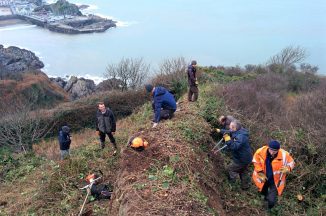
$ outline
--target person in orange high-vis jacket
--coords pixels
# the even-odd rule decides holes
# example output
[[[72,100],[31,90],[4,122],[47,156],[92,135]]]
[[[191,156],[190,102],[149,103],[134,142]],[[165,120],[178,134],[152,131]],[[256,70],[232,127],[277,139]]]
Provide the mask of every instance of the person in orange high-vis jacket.
[[[267,203],[269,209],[273,208],[277,201],[277,195],[281,195],[283,191],[285,186],[286,174],[291,171],[294,167],[294,161],[288,152],[280,148],[280,143],[275,140],[271,140],[267,146],[263,146],[256,151],[253,158],[254,170],[252,178],[259,190],[264,196]]]

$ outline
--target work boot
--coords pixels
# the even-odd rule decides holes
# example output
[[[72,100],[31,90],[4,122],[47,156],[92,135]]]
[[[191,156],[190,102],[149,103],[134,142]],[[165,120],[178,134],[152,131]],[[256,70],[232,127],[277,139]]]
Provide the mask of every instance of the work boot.
[[[104,149],[105,145],[105,142],[100,142],[100,149]]]
[[[249,182],[241,181],[241,189],[244,190],[248,190],[250,186],[248,183]]]
[[[112,143],[114,147],[115,151],[114,149],[113,155],[116,155],[117,153],[117,144],[116,143]]]

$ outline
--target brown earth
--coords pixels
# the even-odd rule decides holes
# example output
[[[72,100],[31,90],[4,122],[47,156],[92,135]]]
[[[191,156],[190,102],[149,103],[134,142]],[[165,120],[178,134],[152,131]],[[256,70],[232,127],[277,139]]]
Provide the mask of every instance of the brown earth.
[[[115,157],[112,153],[112,148],[111,144],[95,159],[74,160],[81,156],[72,155],[72,160],[57,163],[61,167],[59,171],[55,171],[50,165],[44,165],[42,170],[38,169],[19,184],[11,185],[2,185],[4,193],[2,200],[6,200],[5,209],[12,214],[16,214],[22,210],[26,212],[32,206],[39,214],[59,214],[63,201],[70,200],[70,205],[74,206],[68,215],[77,215],[86,194],[69,186],[70,181],[75,181],[79,171],[73,173],[66,167],[75,169],[71,164],[87,161],[88,170],[101,169],[104,174],[104,182],[113,184],[114,192],[111,200],[103,200],[87,203],[84,209],[84,215],[103,215],[104,213],[96,213],[96,208],[102,209],[106,215],[189,215],[197,216],[216,215],[251,215],[260,214],[260,211],[242,206],[247,200],[236,204],[233,200],[225,200],[225,193],[229,192],[224,190],[222,186],[225,179],[224,161],[220,155],[213,155],[209,153],[213,143],[210,133],[211,129],[208,123],[198,115],[199,108],[195,102],[191,104],[182,101],[179,105],[180,111],[176,112],[173,119],[161,122],[158,127],[152,128],[150,106],[142,108],[131,116],[118,122],[116,136],[120,151]],[[89,154],[96,154],[91,152],[99,142],[93,130],[87,130],[82,133],[73,135],[73,151],[78,151],[79,148],[91,147]],[[136,151],[127,146],[128,138],[136,134],[147,140],[150,145],[145,151]],[[59,156],[50,152],[59,151],[52,146],[58,144],[54,140],[51,144],[45,143],[33,149],[39,154],[56,160]],[[69,176],[69,182],[62,182],[59,175]],[[47,191],[55,187],[62,188],[56,193]],[[76,183],[79,187],[84,184],[81,179]],[[45,190],[44,194],[40,197],[39,190]],[[33,176],[43,177],[34,179]],[[29,189],[25,188],[28,183]],[[197,134],[201,136],[192,136]]]

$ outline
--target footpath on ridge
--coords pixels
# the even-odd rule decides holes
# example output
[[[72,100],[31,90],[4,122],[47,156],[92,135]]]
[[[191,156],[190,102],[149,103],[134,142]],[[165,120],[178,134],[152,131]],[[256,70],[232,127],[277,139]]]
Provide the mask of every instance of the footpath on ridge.
[[[151,111],[149,107],[118,123],[118,127],[117,131],[130,135],[138,134],[149,142],[150,147],[144,151],[139,152],[127,147],[122,147],[116,179],[114,187],[114,193],[109,210],[110,215],[225,215],[220,198],[220,193],[217,186],[223,180],[218,176],[222,174],[222,168],[217,166],[223,165],[218,156],[212,157],[213,161],[207,157],[207,149],[211,149],[213,141],[210,135],[210,126],[203,118],[198,115],[198,103],[189,103],[182,98],[178,106],[178,110],[175,115],[171,120],[163,121],[155,128],[150,128]]]

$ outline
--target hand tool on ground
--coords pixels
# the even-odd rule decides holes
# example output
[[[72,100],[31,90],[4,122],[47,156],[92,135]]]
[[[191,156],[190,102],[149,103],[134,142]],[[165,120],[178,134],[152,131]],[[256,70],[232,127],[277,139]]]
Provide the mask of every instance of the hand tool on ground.
[[[85,205],[88,197],[91,191],[91,188],[95,182],[101,178],[103,177],[99,177],[95,179],[93,181],[93,179],[89,182],[91,183],[87,185],[79,189],[81,189],[81,190],[85,189],[87,190],[87,194],[82,206],[82,207],[78,215],[79,216],[81,216]]]

